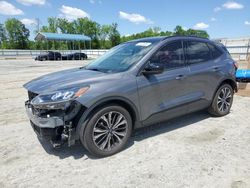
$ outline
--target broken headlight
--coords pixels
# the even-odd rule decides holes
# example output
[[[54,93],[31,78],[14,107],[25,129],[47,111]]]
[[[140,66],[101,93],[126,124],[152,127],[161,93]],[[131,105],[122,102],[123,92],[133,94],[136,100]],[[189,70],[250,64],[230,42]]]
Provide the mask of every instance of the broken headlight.
[[[41,94],[37,96],[31,101],[31,106],[32,104],[35,108],[46,109],[63,109],[67,108],[72,100],[77,98],[81,96],[85,93],[86,93],[89,88],[90,87],[85,87],[81,88],[74,88],[57,91],[46,94]]]

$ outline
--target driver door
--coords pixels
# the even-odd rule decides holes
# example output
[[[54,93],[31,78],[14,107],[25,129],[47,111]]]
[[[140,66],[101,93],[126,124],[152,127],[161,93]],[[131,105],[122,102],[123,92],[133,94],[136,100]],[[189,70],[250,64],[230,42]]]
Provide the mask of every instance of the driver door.
[[[141,113],[142,120],[144,125],[151,124],[169,119],[173,117],[187,113],[187,105],[188,101],[187,96],[186,89],[188,85],[186,77],[187,77],[189,70],[184,61],[183,42],[179,40],[168,43],[157,51],[148,61],[149,65],[152,64],[164,64],[164,69],[163,73],[157,74],[142,74],[137,77],[137,81],[139,97]]]

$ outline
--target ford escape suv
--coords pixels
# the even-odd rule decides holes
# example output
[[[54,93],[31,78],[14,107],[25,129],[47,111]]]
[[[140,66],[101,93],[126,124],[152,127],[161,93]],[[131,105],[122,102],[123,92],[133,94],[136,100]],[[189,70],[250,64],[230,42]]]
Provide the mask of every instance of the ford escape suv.
[[[122,150],[125,146],[133,130],[137,128],[149,125],[199,110],[206,109],[214,116],[223,116],[229,113],[232,105],[234,92],[238,91],[235,79],[235,63],[225,49],[211,40],[195,37],[174,36],[176,37],[156,37],[139,39],[120,44],[86,66],[53,73],[40,77],[23,85],[28,91],[29,100],[25,102],[26,110],[32,126],[39,138],[49,140],[55,148],[66,142],[71,147],[78,139],[88,151],[96,156],[103,157],[112,155]]]

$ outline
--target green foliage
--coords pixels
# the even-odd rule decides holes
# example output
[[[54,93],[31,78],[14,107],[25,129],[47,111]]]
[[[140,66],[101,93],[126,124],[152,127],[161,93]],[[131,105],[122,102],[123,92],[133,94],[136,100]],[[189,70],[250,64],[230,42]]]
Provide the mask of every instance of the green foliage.
[[[58,29],[62,32],[60,33],[67,33],[74,34],[75,32],[74,24],[73,22],[69,22],[67,19],[63,18],[58,18],[57,21],[57,25]]]
[[[13,18],[6,20],[5,25],[7,36],[8,42],[6,48],[15,49],[25,49],[29,48],[29,38],[28,40],[29,35],[29,31],[22,22],[17,19]]]
[[[121,41],[124,42],[135,39],[148,37],[159,36],[196,36],[205,38],[209,38],[209,36],[207,32],[202,30],[198,30],[190,29],[186,30],[181,27],[182,26],[177,25],[174,30],[174,32],[168,31],[161,31],[161,28],[158,27],[150,28],[143,32],[134,34],[127,36],[123,36],[121,37]]]
[[[111,26],[110,32],[109,35],[109,39],[111,43],[112,46],[115,46],[119,44],[120,42],[120,34],[118,30],[117,29],[118,25],[117,23],[113,23]]]
[[[112,28],[110,25],[102,25],[100,29],[99,35],[100,45],[102,49],[109,48],[111,47],[111,43],[109,42],[109,38],[108,38],[111,32]]]
[[[40,32],[62,33],[75,34],[83,34],[91,38],[91,48],[96,49],[107,49],[117,45],[122,42],[136,39],[141,38],[157,36],[171,36],[175,35],[194,36],[209,38],[209,36],[206,31],[190,29],[186,30],[181,27],[182,26],[177,25],[173,31],[162,31],[160,27],[156,27],[150,28],[142,32],[134,34],[127,36],[121,36],[118,30],[118,24],[116,23],[101,25],[98,23],[87,18],[79,18],[73,21],[72,22],[64,18],[49,17],[47,21],[48,24],[41,27]],[[1,48],[20,49],[65,49],[63,50],[72,49],[79,49],[79,45],[81,49],[90,48],[90,42],[75,42],[77,43],[70,42],[66,42],[50,41],[46,42],[42,41],[28,41],[29,34],[29,30],[17,19],[13,18],[6,21],[4,25],[0,23],[0,42]]]
[[[181,36],[186,35],[186,32],[181,26],[177,25],[174,30],[174,33],[172,34],[177,35]]]
[[[6,42],[7,40],[7,36],[5,28],[3,24],[0,24],[0,44],[1,48],[5,48],[7,44]]]
[[[150,28],[146,30],[143,32],[134,34],[127,36],[123,36],[121,39],[122,42],[124,42],[135,39],[148,37],[161,36],[169,36],[173,35],[173,33],[169,31],[163,32],[165,31],[161,31],[161,28],[157,27],[153,27],[155,28]]]
[[[202,30],[196,30],[189,28],[191,29],[185,30],[180,26],[176,26],[175,30],[174,35],[191,36],[203,37],[204,38],[209,38],[209,36],[207,32]]]

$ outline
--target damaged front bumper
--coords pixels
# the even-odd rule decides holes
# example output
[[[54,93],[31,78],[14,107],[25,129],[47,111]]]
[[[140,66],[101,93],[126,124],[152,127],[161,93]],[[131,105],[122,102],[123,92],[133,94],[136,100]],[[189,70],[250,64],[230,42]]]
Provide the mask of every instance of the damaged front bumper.
[[[63,117],[47,117],[43,118],[36,115],[35,115],[30,103],[30,101],[26,101],[25,104],[26,112],[30,120],[31,121],[37,126],[41,128],[54,128],[65,125],[64,124],[64,122]]]
[[[35,132],[40,140],[47,140],[51,142],[53,146],[54,147],[58,147],[64,143],[68,143],[68,146],[74,145],[75,141],[79,138],[78,137],[75,130],[76,130],[77,115],[81,110],[81,105],[78,103],[72,103],[72,105],[66,109],[50,110],[52,109],[36,109],[31,105],[30,100],[29,100],[25,102],[25,104],[26,112],[30,120],[31,124],[32,127]]]

